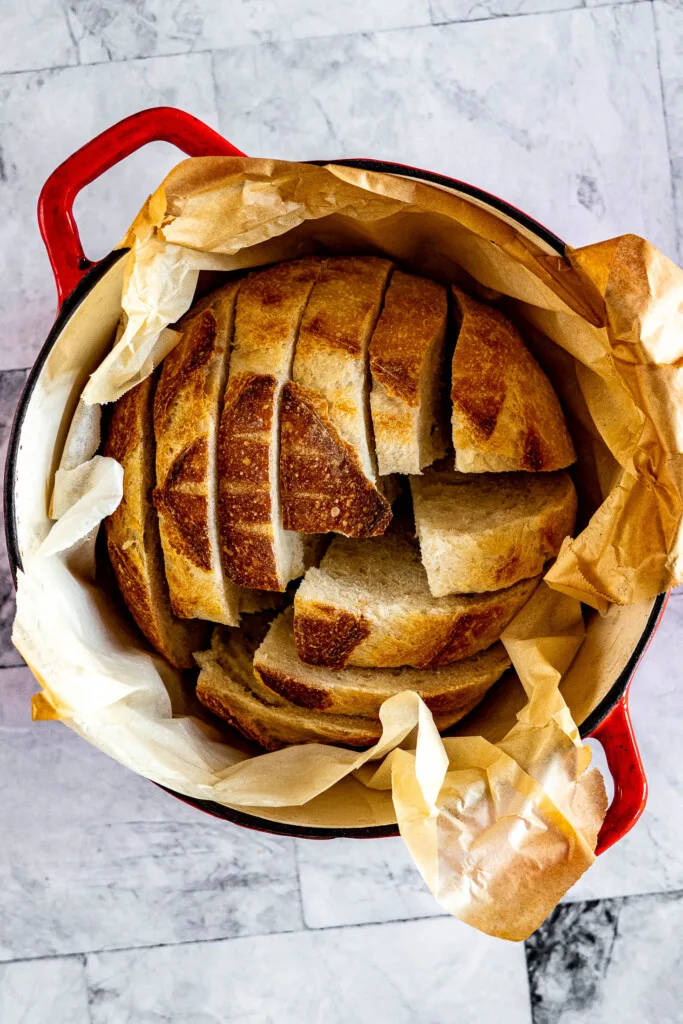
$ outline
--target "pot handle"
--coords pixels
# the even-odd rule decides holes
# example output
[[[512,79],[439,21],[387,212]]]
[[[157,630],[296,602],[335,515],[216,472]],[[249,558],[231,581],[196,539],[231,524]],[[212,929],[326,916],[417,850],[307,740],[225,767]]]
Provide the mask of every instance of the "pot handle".
[[[113,125],[84,145],[59,166],[44,183],[38,202],[38,218],[40,230],[54,274],[60,306],[93,263],[84,254],[73,212],[73,204],[78,192],[110,168],[149,142],[160,141],[171,143],[190,156],[245,156],[242,152],[201,121],[180,109],[169,107],[155,107],[138,112]]]
[[[645,808],[648,790],[647,781],[628,710],[628,694],[625,693],[609,714],[590,735],[603,745],[608,766],[614,782],[614,795],[599,833],[595,852],[598,856],[623,837],[635,824]]]

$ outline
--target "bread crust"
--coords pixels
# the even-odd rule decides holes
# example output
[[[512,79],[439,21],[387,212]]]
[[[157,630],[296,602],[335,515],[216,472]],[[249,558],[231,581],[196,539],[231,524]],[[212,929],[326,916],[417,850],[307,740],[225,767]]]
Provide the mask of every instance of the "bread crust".
[[[164,567],[157,517],[152,500],[154,477],[153,401],[156,378],[150,376],[120,398],[114,407],[103,449],[104,454],[117,460],[124,469],[123,497],[120,505],[104,522],[110,560],[123,598],[133,618],[149,642],[169,663],[178,668],[189,668],[194,666],[193,653],[205,644],[208,630],[204,623],[176,618],[172,613]]]
[[[307,665],[299,659],[296,649],[293,627],[293,608],[288,608],[274,621],[268,634],[254,655],[254,671],[261,682],[293,704],[326,713],[375,717],[383,701],[393,694],[409,689],[418,693],[433,713],[447,716],[451,725],[469,711],[509,666],[510,661],[501,643],[468,659],[436,669],[347,668],[341,671]]]
[[[218,421],[231,344],[234,308],[240,282],[232,282],[206,298],[180,322],[184,330],[181,340],[164,361],[154,404],[154,427],[156,442],[156,488],[154,494],[172,606],[176,615],[235,625],[239,623],[239,590],[222,572],[215,515],[217,493],[216,460]]]
[[[370,364],[372,375],[371,410],[379,473],[385,475],[392,473],[414,474],[444,455],[447,449],[447,432],[443,390],[444,364],[447,315],[447,290],[431,280],[395,270],[386,293],[384,306],[370,342]]]
[[[376,463],[372,441],[367,370],[367,355],[370,339],[379,315],[392,264],[388,261],[375,257],[344,257],[325,259],[319,280],[311,295],[299,332],[292,375],[295,382],[320,393],[327,401],[330,420],[344,440],[354,448],[364,472],[373,483],[376,478]]]
[[[461,321],[452,362],[451,398],[453,403],[452,424],[457,469],[466,472],[514,471],[547,472],[564,468],[575,461],[576,456],[559,401],[546,375],[526,347],[519,332],[500,311],[475,300],[454,286],[452,290]]]
[[[336,532],[353,537],[371,537],[384,533],[392,517],[391,506],[363,471],[355,449],[341,437],[329,418],[327,402],[321,395],[299,384],[290,381],[283,387],[281,413],[280,486],[284,529],[310,533]]]

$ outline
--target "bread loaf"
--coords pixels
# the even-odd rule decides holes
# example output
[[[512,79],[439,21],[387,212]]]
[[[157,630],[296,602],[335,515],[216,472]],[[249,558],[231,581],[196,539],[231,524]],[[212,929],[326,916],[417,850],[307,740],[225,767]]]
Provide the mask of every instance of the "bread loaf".
[[[393,534],[371,540],[334,539],[319,567],[310,569],[296,592],[294,604],[294,633],[298,655],[305,663],[339,669],[347,666],[436,668],[473,655],[494,643],[515,613],[521,608],[538,584],[540,577],[524,580],[504,590],[481,594],[434,598],[430,591],[417,544],[404,537]]]
[[[116,402],[103,448],[103,454],[117,460],[124,469],[123,495],[120,505],[104,522],[109,556],[122,596],[135,621],[150,643],[170,664],[178,668],[191,668],[194,664],[192,653],[205,645],[208,630],[205,623],[176,618],[172,612],[156,513],[152,498],[155,475],[153,406],[156,377],[150,375]]]
[[[154,403],[154,429],[156,441],[156,487],[154,498],[158,512],[165,567],[173,610],[177,616],[206,619],[235,626],[239,621],[239,588],[224,575],[221,563],[216,511],[217,493],[217,438],[220,409],[226,377],[231,344],[235,303],[239,281],[221,288],[192,309],[179,326],[183,331],[182,339],[164,360]]]
[[[499,310],[478,302],[454,286],[453,293],[461,322],[453,358],[451,383],[453,442],[456,453],[456,468],[462,472],[552,471],[566,467],[575,461],[575,453],[559,401],[545,374],[526,347],[518,331]]]
[[[436,597],[460,593],[478,593],[502,589],[539,573],[548,559],[557,555],[563,540],[573,529],[577,505],[576,493],[570,477],[566,472],[544,473],[468,474],[430,469],[422,476],[410,477],[417,534],[431,592]]]
[[[372,375],[371,410],[379,474],[419,474],[421,470],[447,453],[447,418],[445,406],[445,345],[447,314],[447,293],[444,287],[430,280],[395,270],[386,293],[384,307],[370,342],[370,364]]]
[[[277,265],[248,278],[242,286],[237,300],[233,351],[220,426],[218,457],[219,485],[218,517],[224,571],[235,583],[256,589],[283,591],[289,581],[304,573],[303,543],[300,534],[283,530],[279,489],[279,422],[282,385],[290,376],[299,325],[310,294],[321,268],[320,260],[312,257]]]
[[[502,644],[495,644],[487,650],[468,659],[435,669],[397,668],[349,668],[338,670],[308,665],[301,661],[296,650],[293,627],[293,608],[288,608],[276,619],[254,657],[254,670],[262,683],[294,704],[326,713],[375,717],[383,701],[402,690],[413,690],[419,694],[433,713],[447,717],[449,726],[469,711],[506,669],[510,663]]]

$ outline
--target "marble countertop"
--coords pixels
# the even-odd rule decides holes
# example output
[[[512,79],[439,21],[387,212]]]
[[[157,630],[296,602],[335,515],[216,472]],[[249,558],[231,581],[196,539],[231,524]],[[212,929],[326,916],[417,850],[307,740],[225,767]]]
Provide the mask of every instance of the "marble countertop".
[[[202,816],[91,748],[59,723],[30,723],[29,699],[36,686],[10,641],[14,597],[4,552],[0,552],[0,965],[1,1024],[301,1024],[449,1024],[456,1022],[526,1024],[681,1024],[683,1020],[683,769],[678,755],[683,724],[683,596],[675,594],[632,687],[631,707],[651,788],[647,809],[635,829],[596,863],[537,933],[524,946],[496,942],[445,916],[424,888],[400,840],[309,842],[262,835]],[[574,246],[630,231],[642,234],[679,263],[683,258],[683,1],[615,2],[561,0],[351,0],[318,5],[312,0],[135,0],[114,4],[99,0],[0,0],[3,31],[0,46],[0,439],[3,454],[18,394],[55,314],[54,286],[35,220],[36,195],[58,162],[108,125],[137,109],[162,104],[186,108],[252,155],[302,159],[372,156],[426,167],[477,184],[527,211]],[[177,159],[177,151],[159,142],[113,170],[78,196],[76,214],[88,256],[99,258],[118,241],[141,202]]]

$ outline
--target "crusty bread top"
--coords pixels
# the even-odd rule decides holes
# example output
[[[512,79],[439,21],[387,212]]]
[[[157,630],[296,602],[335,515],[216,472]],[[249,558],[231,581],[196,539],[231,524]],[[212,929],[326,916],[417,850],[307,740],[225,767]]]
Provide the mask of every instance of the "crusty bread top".
[[[294,631],[298,655],[306,663],[336,668],[354,665],[369,667],[392,667],[407,665],[419,668],[432,668],[465,658],[494,644],[514,614],[521,608],[540,581],[538,576],[505,589],[482,594],[432,597],[417,543],[407,536],[391,534],[370,540],[334,539],[319,567],[310,569],[296,592],[294,606]]]
[[[153,404],[156,376],[149,376],[119,399],[114,407],[103,449],[103,454],[115,459],[124,467],[123,498],[117,509],[104,520],[109,556],[123,598],[136,623],[154,648],[177,668],[193,667],[192,653],[203,646],[208,631],[203,622],[177,619],[172,613],[165,574],[156,512],[153,505],[154,467]]]
[[[380,313],[381,303],[391,269],[390,261],[369,257],[335,257],[325,260],[318,280],[312,292],[299,332],[292,375],[294,381],[321,393],[328,402],[330,419],[343,438],[356,449],[364,473],[374,482],[376,471],[371,433],[367,379],[367,352],[371,335]]]
[[[290,381],[283,388],[281,414],[280,490],[284,529],[311,533],[337,532],[351,536],[367,537],[382,534],[391,520],[391,506],[364,473],[355,449],[342,438],[329,419],[327,401],[315,391]]]
[[[154,498],[159,514],[161,537],[173,608],[177,615],[208,619],[236,626],[239,620],[239,603],[236,587],[222,576],[215,511],[216,493],[216,454],[218,419],[231,342],[234,308],[239,282],[232,282],[207,297],[181,321],[184,336],[164,361],[154,403],[154,427],[156,442],[156,487]]]
[[[545,374],[526,347],[518,331],[500,311],[476,301],[454,286],[452,290],[460,315],[461,323],[452,363],[453,438],[457,469],[472,472],[499,470],[550,471],[566,467],[575,461],[575,453],[559,401]]]
[[[374,717],[385,699],[404,690],[415,690],[433,712],[449,712],[472,706],[472,699],[481,696],[502,674],[511,663],[502,644],[498,643],[471,658],[435,669],[397,668],[348,668],[339,670],[305,664],[300,660],[296,648],[293,627],[293,608],[288,608],[274,621],[266,637],[254,655],[254,670],[264,684],[299,706],[327,712]]]
[[[250,275],[241,286],[237,301],[234,340],[230,366],[230,379],[245,371],[260,374],[272,375],[282,382],[290,377],[295,343],[303,310],[311,290],[321,270],[321,260],[316,257],[306,257],[298,260],[280,263]]]
[[[420,404],[421,384],[426,359],[436,339],[444,334],[447,314],[447,293],[445,287],[428,279],[395,270],[386,293],[383,309],[372,336],[370,344],[370,363],[373,381],[379,381],[390,394],[400,399],[410,407],[416,408]]]

